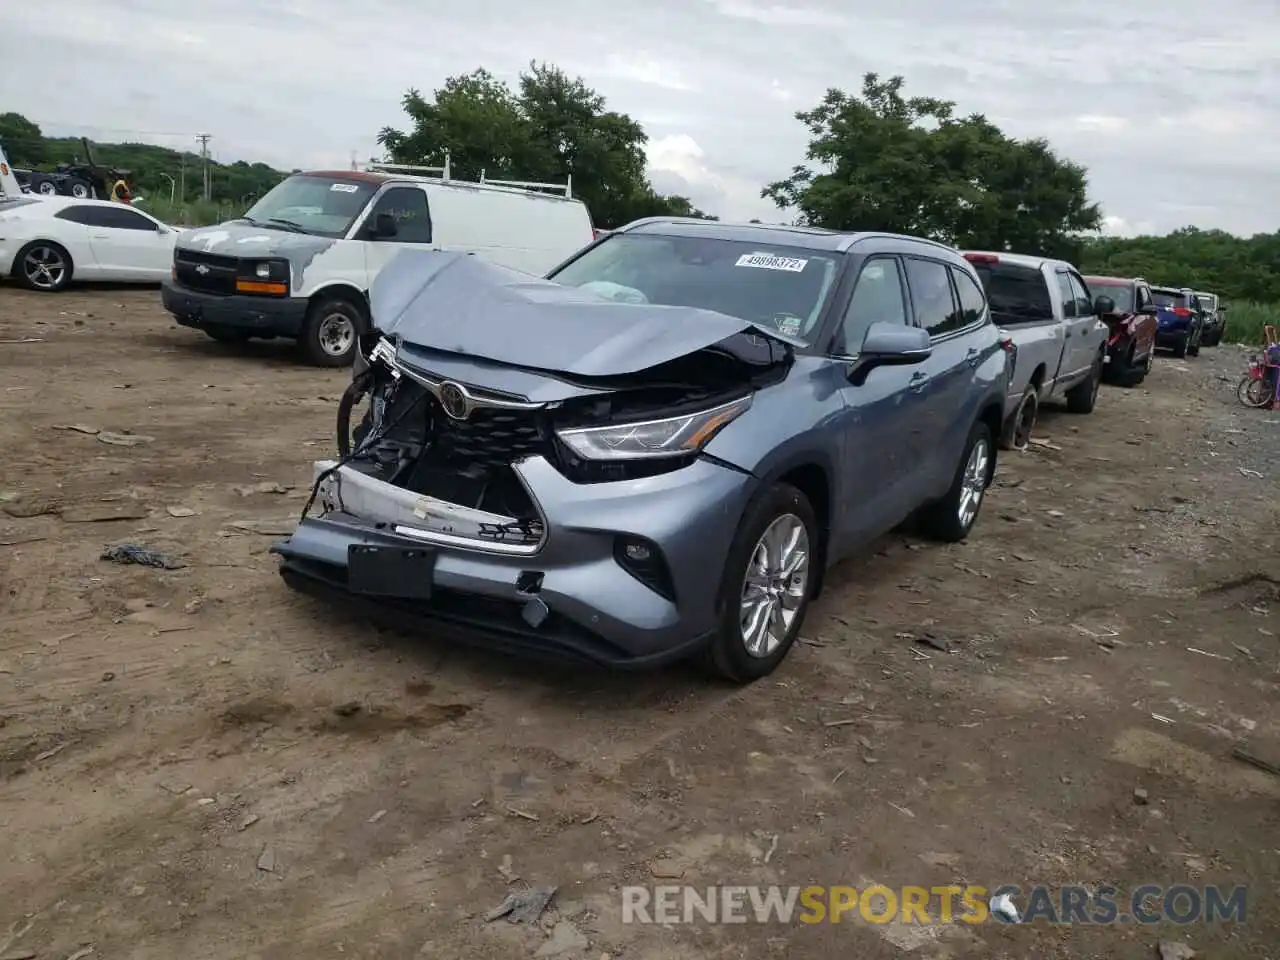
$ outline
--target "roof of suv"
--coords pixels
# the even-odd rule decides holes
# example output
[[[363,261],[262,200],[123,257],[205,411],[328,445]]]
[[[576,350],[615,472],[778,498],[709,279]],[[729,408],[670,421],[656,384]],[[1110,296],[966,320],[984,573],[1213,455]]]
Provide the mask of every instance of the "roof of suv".
[[[695,236],[721,240],[765,243],[775,246],[787,246],[822,251],[845,253],[857,243],[874,238],[912,242],[934,247],[948,252],[954,256],[959,254],[955,248],[924,238],[881,232],[842,232],[813,227],[766,224],[730,223],[692,218],[670,217],[653,217],[633,222],[613,232],[673,236]]]

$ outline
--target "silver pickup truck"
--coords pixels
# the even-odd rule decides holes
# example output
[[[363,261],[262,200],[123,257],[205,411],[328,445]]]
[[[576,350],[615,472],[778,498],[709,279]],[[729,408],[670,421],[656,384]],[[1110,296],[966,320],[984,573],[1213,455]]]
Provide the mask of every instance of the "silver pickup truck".
[[[1030,440],[1040,404],[1049,401],[1065,401],[1068,411],[1084,414],[1093,412],[1106,360],[1107,329],[1098,306],[1110,308],[1110,301],[1101,296],[1096,304],[1078,270],[1068,262],[1027,255],[973,251],[963,254],[975,267],[985,288],[993,320],[1014,346],[1014,365],[1005,406],[1005,426],[1000,443],[1007,449],[1025,449]]]

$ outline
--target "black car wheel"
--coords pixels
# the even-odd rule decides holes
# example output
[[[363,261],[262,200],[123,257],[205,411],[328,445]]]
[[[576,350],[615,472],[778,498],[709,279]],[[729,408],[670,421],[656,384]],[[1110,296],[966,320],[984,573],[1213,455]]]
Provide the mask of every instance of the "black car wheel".
[[[326,367],[350,366],[354,360],[359,335],[367,328],[367,318],[364,311],[354,303],[343,298],[322,296],[311,305],[298,343],[304,358],[312,365]]]
[[[1077,414],[1089,414],[1093,412],[1099,391],[1103,366],[1101,353],[1094,361],[1087,379],[1066,392],[1067,408],[1069,412]]]

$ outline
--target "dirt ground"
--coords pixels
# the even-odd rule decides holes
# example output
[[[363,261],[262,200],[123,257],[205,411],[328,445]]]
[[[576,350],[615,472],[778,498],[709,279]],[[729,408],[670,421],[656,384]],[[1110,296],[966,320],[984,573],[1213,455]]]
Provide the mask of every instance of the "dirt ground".
[[[1105,390],[1092,417],[1047,412],[1039,433],[1052,445],[1005,457],[973,538],[952,548],[887,537],[865,559],[839,567],[791,658],[776,676],[741,691],[708,684],[688,668],[626,677],[534,667],[434,638],[385,633],[284,588],[267,547],[304,504],[311,460],[329,453],[342,374],[299,366],[283,343],[226,347],[172,324],[153,290],[103,289],[45,297],[4,288],[0,306],[0,740],[0,957],[226,958],[507,958],[549,956],[608,958],[921,957],[1151,958],[1158,940],[1180,940],[1209,957],[1277,957],[1280,929],[1273,893],[1280,885],[1280,778],[1231,758],[1238,740],[1274,754],[1280,741],[1277,492],[1280,414],[1239,408],[1232,393],[1245,355],[1225,345],[1183,362],[1162,356],[1144,388]],[[852,915],[839,924],[623,925],[620,888],[680,872],[688,884],[1023,885],[1249,884],[1248,923],[1082,926],[873,924]],[[539,927],[483,919],[511,889],[559,887]],[[178,570],[127,566],[99,559],[106,545],[134,541],[182,559]],[[127,446],[67,426],[146,437]]]

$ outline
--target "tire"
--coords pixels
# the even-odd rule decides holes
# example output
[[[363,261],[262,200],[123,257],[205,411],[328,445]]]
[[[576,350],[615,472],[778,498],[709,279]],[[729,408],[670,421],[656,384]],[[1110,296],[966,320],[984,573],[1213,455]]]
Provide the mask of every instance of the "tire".
[[[1103,364],[1100,354],[1093,362],[1087,379],[1066,392],[1067,410],[1075,414],[1090,414],[1094,410],[1100,387]]]
[[[1155,355],[1154,343],[1148,350],[1143,360],[1142,365],[1131,368],[1130,373],[1125,385],[1129,387],[1137,386],[1143,383],[1153,368]]]
[[[79,199],[93,199],[93,189],[90,183],[78,177],[70,177],[64,182],[63,187],[66,195]]]
[[[47,178],[41,178],[37,180],[33,178],[32,185],[32,192],[37,193],[43,196],[57,196],[58,190],[56,182]]]
[[[216,341],[224,343],[240,343],[247,342],[251,336],[250,332],[232,327],[220,326],[207,326],[202,329],[208,336]]]
[[[1007,450],[1025,451],[1028,447],[1038,415],[1038,388],[1033,384],[1026,388],[1018,406],[1005,423],[1000,440],[1000,448]]]
[[[1272,401],[1270,384],[1264,379],[1252,377],[1247,375],[1238,383],[1236,392],[1237,398],[1242,405],[1252,408],[1260,408],[1269,405]]]
[[[918,515],[918,528],[920,533],[927,538],[946,543],[957,543],[966,539],[975,523],[994,473],[996,458],[990,427],[978,420],[972,427],[950,488],[942,499],[925,507]]]
[[[350,366],[354,359],[360,333],[367,329],[367,318],[363,309],[348,300],[335,297],[320,297],[309,308],[306,321],[299,337],[299,347],[305,360],[313,366],[330,367]]]
[[[1188,344],[1186,348],[1186,354],[1190,357],[1198,357],[1202,344],[1200,339],[1201,335],[1198,331],[1194,336],[1189,335]]]
[[[728,554],[718,600],[720,624],[704,654],[704,666],[720,678],[739,684],[748,684],[772,673],[787,655],[799,633],[814,592],[821,554],[818,538],[819,529],[812,506],[801,491],[787,484],[777,483],[756,498],[746,510]],[[783,536],[783,543],[795,538],[805,545],[801,566],[793,577],[782,577],[780,571],[764,578],[769,581],[770,594],[748,585],[748,577],[761,561],[776,563],[778,558],[769,557],[765,542],[766,534]],[[781,600],[784,595],[792,599],[790,623],[781,622],[782,637],[767,631],[753,653],[743,622],[749,590],[767,610],[787,611]]]
[[[74,264],[68,252],[60,245],[54,242],[36,240],[24,246],[15,257],[11,273],[16,282],[27,289],[40,292],[55,293],[65,290],[70,283],[74,272]]]

